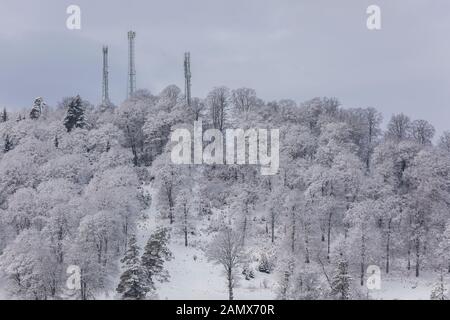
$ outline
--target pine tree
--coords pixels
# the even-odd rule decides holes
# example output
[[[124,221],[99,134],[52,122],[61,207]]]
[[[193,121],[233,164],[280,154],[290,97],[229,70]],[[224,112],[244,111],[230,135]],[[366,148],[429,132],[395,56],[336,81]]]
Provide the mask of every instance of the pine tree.
[[[30,119],[35,119],[33,120],[39,119],[42,114],[43,110],[44,106],[45,108],[45,102],[42,100],[44,99],[40,97],[35,99],[34,104],[30,113]]]
[[[64,121],[64,125],[69,133],[71,131],[75,128],[83,128],[85,125],[85,114],[84,116],[85,111],[83,106],[83,102],[80,96],[78,95],[71,100],[68,107],[67,114]]]
[[[437,283],[435,283],[433,288],[432,291],[430,299],[433,300],[449,300],[447,287],[446,289],[445,284],[444,277],[444,273],[441,269],[441,272]]]
[[[154,289],[155,280],[160,282],[164,282],[168,281],[169,277],[168,272],[164,268],[164,262],[172,260],[173,256],[171,252],[167,246],[170,239],[170,236],[167,229],[163,228],[159,228],[155,233],[151,235],[145,247],[141,260],[150,286]]]
[[[351,283],[352,279],[348,272],[348,262],[342,258],[338,261],[336,273],[332,279],[331,284],[332,289],[331,293],[333,296],[337,296],[340,300],[350,300],[350,293]]]
[[[11,151],[12,147],[13,147],[12,142],[9,135],[6,135],[5,139],[4,148],[4,153],[8,153],[7,152]]]
[[[120,277],[120,282],[116,290],[118,293],[122,294],[122,298],[126,300],[141,300],[145,299],[146,295],[150,290],[147,280],[145,276],[145,272],[141,264],[139,257],[139,253],[140,249],[136,242],[135,236],[132,236],[129,241],[127,250],[124,257],[121,261],[124,265],[125,270]]]
[[[6,108],[4,108],[1,116],[1,122],[7,122],[8,120],[8,116]]]

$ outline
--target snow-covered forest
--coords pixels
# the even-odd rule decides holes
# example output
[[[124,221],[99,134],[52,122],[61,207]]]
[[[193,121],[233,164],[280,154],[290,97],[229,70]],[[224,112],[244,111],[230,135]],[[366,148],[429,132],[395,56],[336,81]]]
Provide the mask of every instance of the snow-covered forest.
[[[205,98],[193,98],[189,108],[181,89],[172,85],[156,95],[141,89],[119,106],[105,105],[95,106],[78,96],[65,98],[56,106],[49,106],[39,97],[25,110],[1,110],[0,131],[0,297],[7,299],[392,299],[412,298],[446,300],[450,268],[450,131],[437,136],[432,124],[397,113],[383,122],[382,115],[374,108],[343,108],[336,98],[316,98],[300,103],[289,100],[267,102],[260,99],[254,90],[246,88],[232,90],[225,87],[214,88]],[[273,176],[262,176],[257,165],[174,165],[171,161],[170,132],[177,128],[190,128],[201,117],[205,128],[269,128],[280,129],[280,172]],[[381,290],[369,290],[366,283],[371,274],[367,272],[370,265],[381,269]],[[81,286],[75,291],[67,286],[68,266],[79,266]]]

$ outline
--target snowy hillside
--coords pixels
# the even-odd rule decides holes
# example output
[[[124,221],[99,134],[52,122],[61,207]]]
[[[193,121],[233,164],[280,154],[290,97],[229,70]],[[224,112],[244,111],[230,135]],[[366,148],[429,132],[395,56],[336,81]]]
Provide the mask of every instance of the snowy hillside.
[[[31,299],[288,299],[446,299],[450,258],[450,134],[446,132],[435,146],[433,126],[424,120],[410,120],[405,114],[393,115],[385,131],[381,129],[381,115],[375,108],[345,109],[336,98],[316,98],[299,104],[290,100],[265,102],[257,97],[254,90],[246,88],[233,90],[223,87],[213,89],[205,99],[195,98],[189,103],[179,88],[171,85],[157,95],[141,89],[119,106],[108,104],[95,107],[78,96],[65,98],[56,108],[48,108],[43,98],[37,98],[30,109],[14,113],[4,110],[0,127],[0,138],[3,142],[0,159],[0,296],[6,298]]]

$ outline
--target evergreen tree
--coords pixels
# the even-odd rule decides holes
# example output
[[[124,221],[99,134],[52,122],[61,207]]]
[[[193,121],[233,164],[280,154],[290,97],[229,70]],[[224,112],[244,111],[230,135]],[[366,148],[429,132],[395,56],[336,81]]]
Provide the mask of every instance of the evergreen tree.
[[[154,289],[154,284],[156,280],[160,282],[164,282],[168,281],[169,277],[168,273],[163,266],[165,261],[170,261],[173,257],[173,256],[167,245],[170,239],[170,236],[167,229],[163,228],[158,228],[156,232],[152,234],[147,243],[144,250],[144,254],[142,256],[142,265],[145,271],[149,285]]]
[[[1,119],[1,122],[7,122],[8,120],[8,116],[6,108],[4,108],[0,119]]]
[[[447,300],[449,299],[448,295],[448,291],[445,286],[444,275],[444,271],[443,273],[442,269],[437,283],[435,283],[433,288],[432,291],[430,299],[433,300]]]
[[[9,152],[12,148],[13,147],[12,142],[9,135],[6,135],[5,139],[4,148],[4,153],[5,153]]]
[[[34,104],[30,113],[30,119],[35,119],[33,120],[39,119],[42,114],[43,110],[45,106],[45,101],[44,103],[43,98],[40,97],[35,99]]]
[[[57,135],[56,135],[54,140],[54,144],[56,148],[59,148],[59,140]]]
[[[338,261],[336,273],[332,279],[331,284],[332,289],[331,293],[333,296],[337,296],[340,300],[347,300],[351,299],[350,294],[351,283],[352,279],[348,272],[348,262],[342,258]]]
[[[69,133],[71,131],[75,128],[83,128],[85,125],[85,114],[84,116],[85,111],[81,97],[78,95],[71,100],[68,106],[67,114],[64,120],[64,125]]]
[[[126,300],[141,300],[145,299],[146,295],[149,291],[150,287],[148,286],[148,282],[145,276],[145,272],[141,264],[139,257],[139,253],[140,249],[136,242],[135,236],[132,236],[129,241],[127,250],[124,257],[121,261],[124,265],[125,270],[120,277],[120,282],[116,290],[118,293],[122,294],[122,298]]]

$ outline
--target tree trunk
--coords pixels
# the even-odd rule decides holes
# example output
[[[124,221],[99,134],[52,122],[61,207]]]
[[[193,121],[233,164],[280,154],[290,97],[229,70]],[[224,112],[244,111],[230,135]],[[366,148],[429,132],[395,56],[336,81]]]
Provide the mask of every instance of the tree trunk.
[[[390,243],[391,231],[391,227],[392,219],[390,219],[388,223],[388,230],[386,248],[386,273],[389,274],[390,268]]]
[[[366,247],[366,239],[364,233],[362,234],[361,245],[361,269],[360,280],[361,286],[364,286],[365,265]]]
[[[416,277],[419,277],[420,271],[420,241],[417,237],[416,242],[416,267],[415,269]]]
[[[184,204],[184,229],[185,243],[185,247],[188,247],[188,230],[187,211],[186,204]]]
[[[104,249],[105,247],[104,254],[103,265],[106,266],[108,261],[108,239],[105,239],[104,244],[105,242]]]
[[[309,242],[308,238],[306,238],[305,243],[305,251],[306,255],[305,256],[305,263],[308,264],[310,263],[310,259],[309,246]]]
[[[229,295],[229,299],[230,301],[234,300],[233,291],[233,283],[232,272],[231,267],[227,272],[228,287]]]
[[[292,209],[292,222],[291,239],[291,248],[293,254],[295,251],[295,235],[296,231],[295,224],[295,209]]]
[[[309,232],[308,227],[305,223],[304,227],[305,239],[305,263],[308,264],[310,263],[309,243]]]
[[[245,242],[247,230],[248,218],[248,211],[249,213],[248,204],[246,200],[245,204],[244,215],[243,229],[242,240],[242,246],[245,246]]]
[[[169,210],[169,216],[170,224],[172,225],[174,222],[174,215],[173,213],[174,209],[174,205],[173,200],[172,193],[171,190],[168,194]]]
[[[135,143],[131,133],[128,124],[127,126],[127,132],[130,139],[130,141],[133,157],[133,164],[136,166],[138,166],[138,157]]]
[[[330,253],[331,235],[331,226],[332,214],[330,211],[328,218],[327,238],[327,258],[329,262],[330,260]]]
[[[247,229],[247,216],[244,217],[243,227],[242,242],[242,246],[245,246],[245,241]]]
[[[274,215],[272,215],[271,224],[271,240],[273,244],[274,242],[274,235],[275,223],[275,219]]]
[[[408,241],[408,248],[407,257],[408,255],[407,262],[407,270],[411,270],[411,241]]]
[[[82,272],[80,282],[80,299],[83,300],[87,300],[87,286],[85,280],[84,282],[84,277]]]
[[[125,247],[124,250],[126,252],[128,244],[128,217],[125,217],[125,222],[123,227],[124,233],[125,244],[124,247]]]

